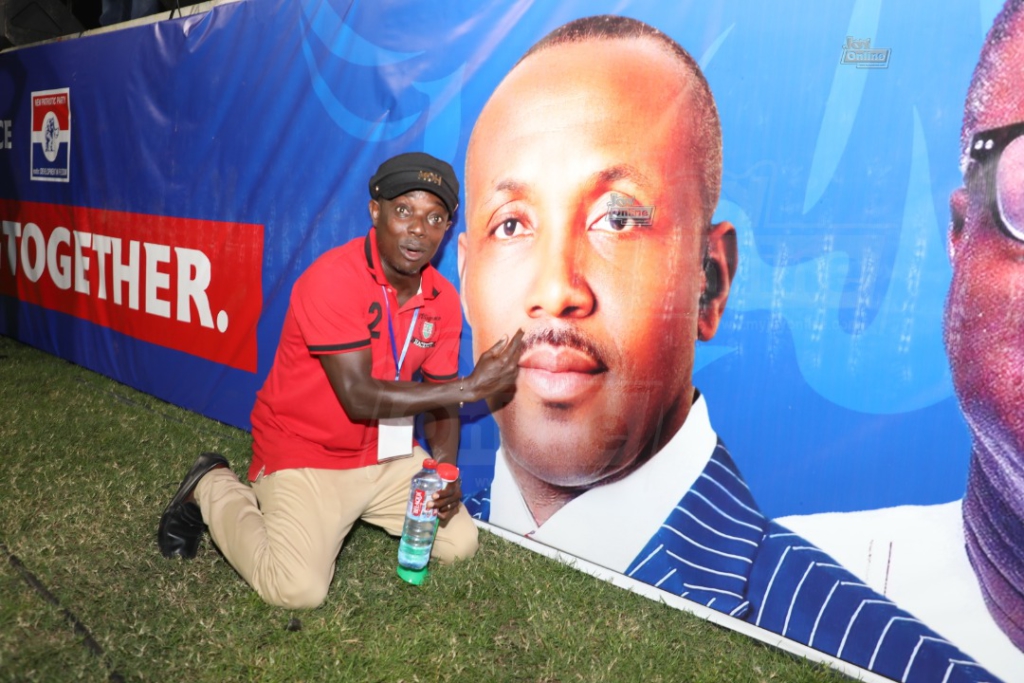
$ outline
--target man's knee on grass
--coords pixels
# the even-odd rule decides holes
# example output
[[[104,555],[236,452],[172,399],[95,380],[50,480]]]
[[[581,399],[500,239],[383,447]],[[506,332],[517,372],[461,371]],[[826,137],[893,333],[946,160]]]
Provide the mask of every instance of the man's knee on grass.
[[[312,609],[320,606],[326,599],[329,585],[316,580],[298,582],[291,582],[285,585],[261,586],[256,589],[261,598],[270,605],[290,609]]]
[[[432,556],[443,564],[449,564],[457,560],[469,559],[475,555],[479,547],[477,531],[475,525],[470,525],[471,529],[464,533],[438,535],[432,550]]]

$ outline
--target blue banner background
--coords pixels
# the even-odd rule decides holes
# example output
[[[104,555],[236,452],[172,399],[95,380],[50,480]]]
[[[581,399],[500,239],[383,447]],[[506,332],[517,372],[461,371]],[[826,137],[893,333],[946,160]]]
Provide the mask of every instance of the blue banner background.
[[[637,17],[665,31],[698,58],[715,95],[723,125],[725,178],[717,218],[734,221],[740,234],[740,268],[721,329],[713,342],[699,346],[695,384],[708,396],[712,420],[768,516],[950,501],[963,494],[969,441],[952,392],[941,336],[942,307],[950,275],[944,242],[950,193],[958,184],[959,131],[963,98],[984,34],[1000,4],[989,0],[955,3],[938,12],[925,4],[874,0],[699,3],[624,2],[453,2],[445,3],[246,0],[194,16],[0,54],[0,118],[13,121],[14,149],[0,151],[0,198],[265,225],[258,371],[254,375],[139,341],[84,321],[3,297],[0,331],[173,402],[244,428],[255,393],[271,365],[292,282],[317,255],[367,230],[366,181],[379,161],[397,152],[420,149],[448,159],[461,171],[471,125],[493,88],[524,51],[546,32],[572,18],[608,11]],[[73,114],[71,183],[29,181],[29,92],[70,86]],[[492,420],[472,405],[464,427],[462,463],[468,490],[488,479],[497,436]],[[846,37],[870,38],[872,47],[891,48],[888,69],[862,69],[839,63]],[[437,264],[457,284],[455,243],[450,238]],[[463,344],[463,371],[472,369],[469,326]]]

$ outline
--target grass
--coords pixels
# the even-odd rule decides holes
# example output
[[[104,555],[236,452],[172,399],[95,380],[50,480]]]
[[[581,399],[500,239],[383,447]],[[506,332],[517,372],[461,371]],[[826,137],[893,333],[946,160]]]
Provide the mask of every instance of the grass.
[[[178,408],[2,336],[0,341],[0,681],[533,681],[537,682],[606,681],[810,682],[847,680],[840,674],[618,588],[483,532],[479,555],[471,561],[432,569],[431,579],[419,589],[405,585],[393,574],[398,542],[373,526],[357,526],[344,548],[327,602],[317,610],[293,612],[264,605],[206,540],[193,562],[164,560],[155,548],[157,517],[195,456],[205,449],[224,453],[238,472],[247,467],[251,439],[247,433]]]

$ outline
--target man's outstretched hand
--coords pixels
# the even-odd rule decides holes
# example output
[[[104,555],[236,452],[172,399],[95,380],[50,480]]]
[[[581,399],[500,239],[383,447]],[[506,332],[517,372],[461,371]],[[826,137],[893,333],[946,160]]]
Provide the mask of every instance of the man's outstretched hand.
[[[470,400],[479,400],[502,394],[512,397],[519,368],[518,363],[523,350],[523,341],[524,331],[520,328],[511,339],[504,337],[482,354],[472,374],[466,378],[466,390]]]

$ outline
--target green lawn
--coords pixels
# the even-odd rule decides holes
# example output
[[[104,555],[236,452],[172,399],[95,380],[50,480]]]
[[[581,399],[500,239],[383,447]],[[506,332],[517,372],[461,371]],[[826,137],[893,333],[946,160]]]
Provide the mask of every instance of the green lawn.
[[[357,526],[343,551],[328,601],[315,611],[293,612],[264,605],[206,540],[195,561],[167,561],[156,551],[155,534],[159,513],[197,453],[208,449],[224,453],[238,472],[249,464],[249,434],[178,408],[9,339],[0,340],[0,681],[79,681],[128,680],[165,681],[709,681],[847,681],[837,673],[601,581],[483,532],[480,553],[471,561],[433,569],[429,582],[418,589],[404,584],[394,574],[397,541],[372,526]]]

